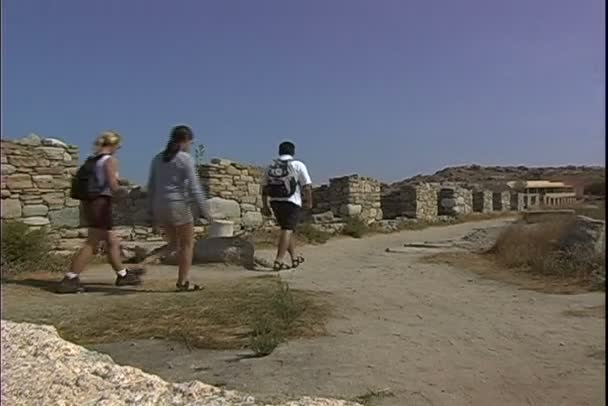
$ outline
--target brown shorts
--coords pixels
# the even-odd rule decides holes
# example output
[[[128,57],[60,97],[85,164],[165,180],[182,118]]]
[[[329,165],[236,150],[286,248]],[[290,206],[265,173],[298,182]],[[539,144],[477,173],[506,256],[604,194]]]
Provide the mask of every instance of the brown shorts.
[[[93,200],[83,202],[83,211],[85,224],[89,228],[104,230],[110,230],[113,228],[112,213],[112,202],[111,197],[105,196],[100,196]]]

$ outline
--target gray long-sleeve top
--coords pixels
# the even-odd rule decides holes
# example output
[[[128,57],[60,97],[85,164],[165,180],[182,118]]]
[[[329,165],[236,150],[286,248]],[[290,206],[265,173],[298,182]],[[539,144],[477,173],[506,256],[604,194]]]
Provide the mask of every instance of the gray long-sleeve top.
[[[164,162],[162,152],[155,156],[152,162],[150,170],[147,188],[149,200],[149,208],[151,212],[158,208],[164,207],[167,202],[178,201],[182,201],[189,202],[193,197],[201,215],[207,219],[211,220],[209,209],[206,203],[206,197],[204,192],[201,187],[196,171],[194,161],[188,153],[180,151],[176,155],[170,162]]]

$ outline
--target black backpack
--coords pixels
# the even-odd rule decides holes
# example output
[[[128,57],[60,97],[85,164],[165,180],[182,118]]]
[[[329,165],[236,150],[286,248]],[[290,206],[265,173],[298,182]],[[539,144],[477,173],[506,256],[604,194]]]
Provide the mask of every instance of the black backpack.
[[[295,193],[298,185],[297,177],[290,160],[275,160],[272,165],[268,168],[267,175],[268,185],[267,183],[268,195],[272,198],[289,198]]]
[[[76,174],[72,179],[71,190],[70,197],[74,199],[83,201],[92,200],[99,196],[105,185],[101,185],[97,176],[96,167],[97,161],[107,154],[101,154],[99,155],[89,157],[78,170]]]

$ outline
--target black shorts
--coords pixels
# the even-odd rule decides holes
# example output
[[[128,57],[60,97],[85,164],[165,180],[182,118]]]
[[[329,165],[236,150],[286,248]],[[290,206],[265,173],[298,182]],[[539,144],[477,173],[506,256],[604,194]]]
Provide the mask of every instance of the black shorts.
[[[89,228],[104,230],[110,230],[113,228],[112,199],[108,196],[101,196],[89,201],[83,202],[83,207],[85,224]]]
[[[275,217],[279,225],[282,230],[289,230],[294,231],[298,223],[299,219],[300,207],[293,203],[284,201],[271,201],[270,204]]]

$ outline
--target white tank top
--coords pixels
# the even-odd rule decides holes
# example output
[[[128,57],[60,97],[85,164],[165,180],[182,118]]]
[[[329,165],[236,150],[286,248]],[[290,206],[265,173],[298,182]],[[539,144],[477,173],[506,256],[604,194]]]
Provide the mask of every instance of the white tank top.
[[[104,186],[100,194],[108,196],[112,195],[110,187],[107,183],[106,176],[105,164],[112,155],[105,155],[97,160],[95,169],[96,175],[100,185],[104,185]],[[118,173],[117,176],[118,178]]]

